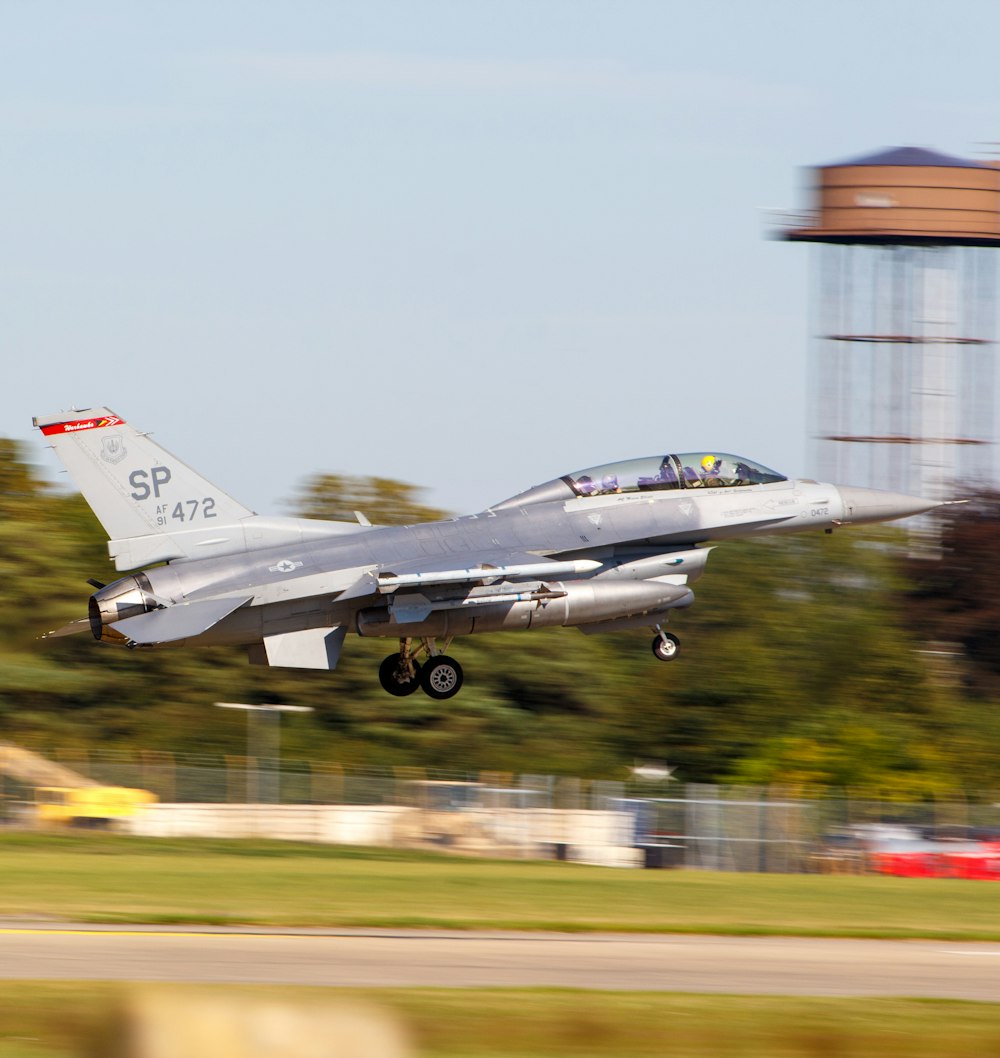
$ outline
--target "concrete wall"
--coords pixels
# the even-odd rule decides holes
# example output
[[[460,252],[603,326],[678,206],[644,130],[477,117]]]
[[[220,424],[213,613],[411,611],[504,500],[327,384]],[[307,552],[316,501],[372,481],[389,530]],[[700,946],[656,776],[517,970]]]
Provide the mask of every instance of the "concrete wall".
[[[192,804],[155,804],[144,809],[131,820],[129,831],[137,835],[159,837],[268,838],[297,841],[391,847],[397,842],[406,815],[416,810],[404,807],[383,806]]]
[[[142,809],[126,826],[135,835],[164,837],[261,838],[363,846],[440,849],[468,854],[531,858],[563,858],[577,862],[614,866],[642,866],[642,853],[633,848],[632,818],[628,813],[583,810],[478,808],[456,811],[437,811],[401,806],[201,804],[153,804]]]

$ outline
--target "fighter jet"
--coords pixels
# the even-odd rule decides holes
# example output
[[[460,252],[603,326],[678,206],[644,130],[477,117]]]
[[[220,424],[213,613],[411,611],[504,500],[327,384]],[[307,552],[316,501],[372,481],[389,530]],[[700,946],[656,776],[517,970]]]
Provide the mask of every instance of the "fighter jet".
[[[106,407],[34,418],[109,536],[109,554],[119,571],[135,571],[107,585],[94,581],[88,617],[49,634],[58,635],[89,628],[95,639],[132,648],[188,644],[244,645],[251,664],[333,670],[348,632],[399,641],[378,669],[381,686],[398,697],[421,689],[434,699],[450,699],[463,685],[463,667],[445,652],[457,636],[493,631],[575,625],[588,634],[648,627],[655,657],[668,662],[678,655],[679,639],[664,628],[669,613],[694,602],[691,584],[702,574],[714,540],[887,521],[927,512],[940,504],[908,495],[792,479],[744,457],[718,452],[669,453],[592,467],[555,478],[474,514],[450,520],[400,526],[371,526],[362,515],[353,523],[261,516],[243,506]]]

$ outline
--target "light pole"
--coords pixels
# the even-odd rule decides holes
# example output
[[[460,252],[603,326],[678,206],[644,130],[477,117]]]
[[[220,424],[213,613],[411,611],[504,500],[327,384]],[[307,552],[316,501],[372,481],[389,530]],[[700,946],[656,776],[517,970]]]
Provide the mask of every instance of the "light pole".
[[[280,799],[280,716],[281,712],[304,713],[313,711],[312,707],[274,704],[253,705],[249,704],[216,702],[217,707],[247,711],[247,742],[246,797],[247,803],[278,803]],[[273,761],[273,768],[262,772],[261,760]],[[250,759],[255,763],[250,768]],[[262,782],[264,776],[268,781]]]

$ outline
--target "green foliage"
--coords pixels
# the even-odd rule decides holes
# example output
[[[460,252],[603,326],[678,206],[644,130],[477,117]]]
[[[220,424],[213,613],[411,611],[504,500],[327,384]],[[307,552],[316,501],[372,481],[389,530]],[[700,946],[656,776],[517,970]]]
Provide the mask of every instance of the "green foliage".
[[[449,516],[446,512],[421,504],[418,497],[424,490],[408,483],[380,477],[370,477],[336,474],[318,474],[307,480],[292,501],[293,512],[299,517],[338,521],[356,521],[355,512],[360,512],[376,525],[406,524],[443,519]]]
[[[973,495],[969,503],[946,509],[942,522],[940,551],[937,555],[911,560],[909,567],[913,583],[908,600],[911,613],[927,627],[929,636],[945,644],[958,644],[964,659],[963,679],[966,685],[978,697],[996,699],[1000,693],[1000,530],[1000,491],[984,490]]]
[[[909,630],[899,598],[901,586],[894,557],[903,549],[895,531],[883,530],[873,533],[775,537],[722,547],[713,556],[696,611],[689,616],[697,631],[684,642],[698,658],[677,679],[684,684],[681,736],[709,770],[714,753],[725,752],[724,775],[742,781],[901,788],[916,796],[930,795],[956,785],[955,765],[944,747],[929,748],[948,701],[927,676],[917,637]]]
[[[573,629],[467,637],[449,648],[466,666],[467,682],[459,698],[440,703],[420,694],[398,700],[382,692],[374,672],[395,641],[348,639],[337,673],[249,667],[241,650],[218,648],[126,651],[79,635],[40,642],[38,634],[86,615],[87,577],[113,580],[102,531],[81,498],[44,487],[11,442],[0,441],[0,663],[0,737],[47,747],[121,746],[216,754],[245,752],[245,717],[210,707],[216,700],[310,705],[315,713],[282,720],[283,755],[377,766],[415,765],[459,771],[499,770],[623,778],[636,758],[666,760],[682,781],[784,782],[872,788],[883,796],[938,797],[953,789],[995,787],[1000,768],[1000,717],[977,698],[969,698],[931,678],[922,653],[925,613],[959,611],[968,628],[987,630],[1000,589],[983,585],[975,623],[962,607],[973,582],[934,566],[938,581],[914,581],[913,569],[901,563],[902,537],[891,531],[786,536],[723,544],[712,553],[707,574],[695,587],[700,601],[671,622],[683,641],[681,657],[669,665],[653,659],[648,631],[588,637]],[[357,507],[378,521],[412,520],[439,514],[414,502],[418,490],[400,483],[321,476],[304,486],[298,511],[346,518]],[[953,553],[965,563],[987,536]]]

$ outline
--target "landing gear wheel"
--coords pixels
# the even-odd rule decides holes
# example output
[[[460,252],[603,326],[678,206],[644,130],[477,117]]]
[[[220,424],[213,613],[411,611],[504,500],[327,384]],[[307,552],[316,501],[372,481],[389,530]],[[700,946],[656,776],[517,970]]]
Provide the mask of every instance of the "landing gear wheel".
[[[413,667],[413,675],[408,677],[401,675],[401,655],[397,653],[385,658],[379,668],[379,680],[383,688],[391,695],[400,697],[407,696],[415,692],[421,685],[421,667],[417,662],[410,660]]]
[[[463,681],[463,670],[459,663],[446,655],[439,655],[427,661],[420,672],[420,683],[426,694],[432,698],[440,700],[451,698],[460,691]]]
[[[652,651],[655,657],[661,661],[672,661],[677,655],[680,648],[680,640],[674,635],[667,632],[663,632],[655,637],[652,643]]]

